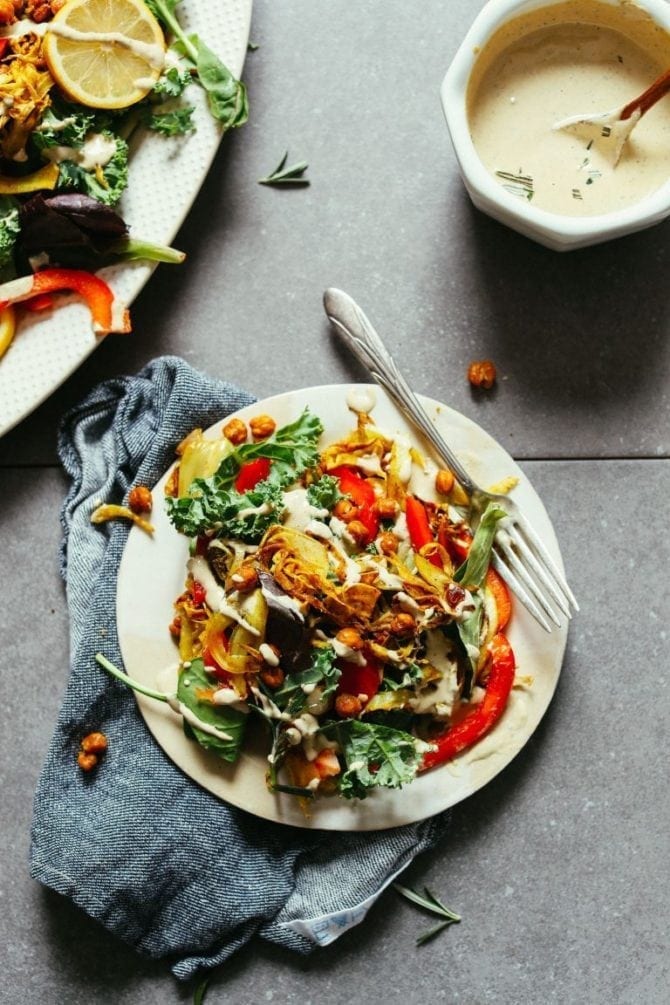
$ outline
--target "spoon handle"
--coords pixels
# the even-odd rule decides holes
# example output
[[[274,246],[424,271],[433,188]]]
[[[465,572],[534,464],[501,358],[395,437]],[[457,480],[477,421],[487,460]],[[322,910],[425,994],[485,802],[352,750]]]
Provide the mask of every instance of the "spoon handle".
[[[620,120],[625,120],[631,117],[633,113],[639,110],[641,115],[645,114],[653,105],[670,91],[670,68],[652,83],[647,90],[627,104],[622,110],[619,117]]]
[[[468,494],[474,495],[478,490],[460,461],[446,443],[398,369],[394,360],[363,311],[349,295],[335,288],[328,288],[324,294],[324,310],[341,340],[366,368],[371,375],[386,391],[409,421],[419,428],[438,454],[449,467]]]

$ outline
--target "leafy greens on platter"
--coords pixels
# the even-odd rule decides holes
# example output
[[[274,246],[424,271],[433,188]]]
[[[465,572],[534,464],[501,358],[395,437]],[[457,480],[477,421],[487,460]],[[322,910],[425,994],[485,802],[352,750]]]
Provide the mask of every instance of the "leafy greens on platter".
[[[171,630],[179,649],[179,686],[169,705],[183,716],[186,735],[230,763],[238,758],[250,725],[266,734],[269,752],[266,780],[270,790],[309,799],[329,794],[353,801],[410,784],[419,773],[455,757],[489,732],[502,714],[514,680],[514,657],[503,631],[510,612],[508,592],[490,567],[493,530],[505,514],[501,507],[486,509],[471,529],[461,503],[457,512],[450,494],[428,489],[431,471],[421,456],[359,412],[354,430],[324,444],[321,420],[308,409],[280,428],[269,415],[227,422],[218,439],[196,430],[179,445],[177,465],[167,480],[167,514],[174,527],[190,539],[184,590],[176,600]],[[416,467],[421,494],[417,496],[412,476]]]

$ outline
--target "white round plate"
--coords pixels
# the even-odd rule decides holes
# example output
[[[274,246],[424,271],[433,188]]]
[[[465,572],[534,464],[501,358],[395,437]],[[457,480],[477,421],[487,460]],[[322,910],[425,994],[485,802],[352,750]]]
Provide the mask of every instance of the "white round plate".
[[[194,119],[198,129],[184,137],[167,138],[144,131],[132,144],[128,187],[118,207],[133,237],[170,245],[194,200],[216,153],[222,133],[207,109],[205,95],[200,87],[191,84],[184,97],[196,108]],[[24,314],[9,350],[0,361],[0,435],[4,434],[38,406],[71,375],[100,343],[101,339],[93,333],[89,309],[80,301],[74,299],[43,314]],[[252,0],[219,0],[211,5],[185,0],[179,7],[179,20],[188,32],[199,34],[238,78],[241,74],[247,49]],[[99,272],[121,299],[130,305],[157,266],[149,263],[126,263]],[[164,264],[163,268],[180,268]]]
[[[555,691],[566,642],[567,627],[546,633],[517,602],[507,633],[517,660],[517,679],[530,678],[531,682],[514,688],[506,712],[489,735],[452,762],[428,772],[403,789],[375,791],[364,801],[349,801],[331,796],[315,800],[307,818],[295,797],[268,792],[265,783],[267,747],[244,751],[236,765],[228,765],[184,736],[181,719],[164,704],[136,694],[139,707],[151,732],[164,751],[187,775],[220,798],[260,817],[296,826],[345,831],[383,829],[421,820],[461,801],[495,777],[522,748],[536,728]],[[161,672],[177,663],[177,652],[168,632],[175,598],[182,592],[186,574],[187,542],[169,523],[163,503],[166,474],[155,488],[152,521],[156,529],[153,538],[135,527],[130,532],[118,575],[117,604],[118,633],[126,673],[150,687],[160,687]],[[477,482],[487,487],[510,475],[520,478],[514,496],[554,557],[561,563],[557,542],[545,509],[530,483],[508,454],[474,422],[432,399],[422,398],[424,406]],[[279,426],[294,421],[307,406],[320,417],[325,429],[321,442],[325,445],[352,430],[356,419],[345,403],[350,386],[330,385],[281,394],[241,410],[238,417],[246,420],[258,413],[272,414]],[[417,440],[401,414],[380,389],[370,386],[377,402],[372,413],[376,425],[393,435],[400,433]],[[210,430],[214,436],[220,436],[220,422]]]

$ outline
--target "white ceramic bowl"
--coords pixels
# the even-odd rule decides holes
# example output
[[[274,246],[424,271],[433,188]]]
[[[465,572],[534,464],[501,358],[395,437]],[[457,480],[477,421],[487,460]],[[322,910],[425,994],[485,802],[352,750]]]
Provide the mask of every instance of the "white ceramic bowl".
[[[558,251],[577,249],[629,234],[651,226],[670,216],[670,178],[663,186],[633,205],[605,214],[581,217],[563,216],[539,209],[509,193],[498,184],[481,162],[471,139],[467,111],[467,91],[469,78],[479,50],[499,27],[511,19],[538,8],[552,6],[561,0],[489,0],[475,20],[452,61],[441,87],[441,99],[449,131],[464,183],[475,206],[495,219],[545,246]],[[661,27],[670,32],[670,4],[665,0],[641,0],[640,4]],[[600,0],[604,3],[618,4],[620,0]]]

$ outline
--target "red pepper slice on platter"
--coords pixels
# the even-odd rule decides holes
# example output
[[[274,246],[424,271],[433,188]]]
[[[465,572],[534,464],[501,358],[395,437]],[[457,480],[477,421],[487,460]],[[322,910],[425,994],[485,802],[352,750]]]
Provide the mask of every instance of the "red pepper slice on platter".
[[[420,770],[425,770],[450,761],[458,754],[473,745],[489,732],[500,718],[506,706],[515,676],[515,659],[513,651],[505,635],[499,632],[490,643],[491,662],[483,700],[459,722],[432,741],[434,748],[426,753]]]
[[[38,297],[43,301],[44,296],[59,292],[74,292],[84,299],[91,313],[94,331],[98,334],[107,334],[111,332],[126,333],[131,330],[128,311],[118,300],[110,287],[99,277],[84,270],[55,268],[43,270],[31,276],[20,277],[7,283],[0,285],[0,311],[10,304],[20,303]]]
[[[235,488],[238,492],[243,493],[252,489],[261,481],[265,480],[269,475],[271,466],[271,462],[270,458],[260,457],[242,464],[235,481]]]

